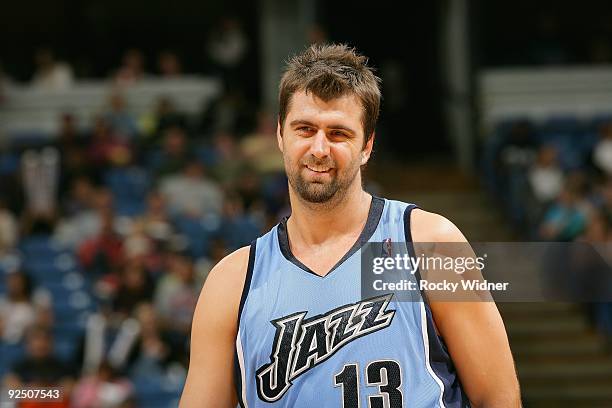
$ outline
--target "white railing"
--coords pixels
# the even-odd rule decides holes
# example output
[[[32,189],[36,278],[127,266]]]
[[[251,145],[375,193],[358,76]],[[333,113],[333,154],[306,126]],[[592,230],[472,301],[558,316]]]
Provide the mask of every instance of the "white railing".
[[[482,71],[477,77],[478,99],[481,126],[484,132],[488,133],[493,125],[500,120],[516,117],[527,117],[537,122],[554,116],[571,115],[579,119],[612,113],[612,66],[594,67],[524,68],[491,69]]]
[[[60,115],[66,111],[74,114],[80,127],[90,126],[93,117],[109,107],[109,99],[113,92],[120,92],[126,100],[128,110],[137,117],[148,112],[152,112],[161,97],[169,97],[177,109],[188,114],[196,114],[203,111],[213,99],[222,92],[221,82],[213,78],[197,77],[186,77],[179,79],[166,80],[158,79],[149,79],[141,81],[136,84],[119,88],[110,81],[78,81],[69,89],[57,91],[42,90],[23,85],[12,86],[5,88],[4,101],[0,107],[0,137],[23,132],[39,132],[50,136],[56,133]]]

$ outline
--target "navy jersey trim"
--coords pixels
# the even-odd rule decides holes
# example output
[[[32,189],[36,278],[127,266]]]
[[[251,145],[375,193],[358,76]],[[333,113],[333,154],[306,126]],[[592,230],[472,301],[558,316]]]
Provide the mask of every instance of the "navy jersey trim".
[[[238,320],[238,325],[240,324],[240,320],[241,316],[250,288],[253,272],[256,252],[256,248],[257,240],[253,240],[250,245],[248,264],[243,290],[241,296],[237,318]]]
[[[449,408],[456,407],[470,407],[469,400],[465,394],[460,383],[453,363],[447,348],[442,338],[437,333],[433,321],[433,314],[424,294],[421,290],[421,296],[423,301],[426,314],[427,328],[427,333],[429,348],[429,363],[436,376],[442,381],[443,387],[443,392],[442,399],[445,407]],[[411,211],[419,207],[414,204],[409,204],[404,211],[404,231],[407,249],[410,256],[415,257],[415,253],[411,230]],[[418,267],[414,274],[418,282],[421,280],[420,271]]]
[[[318,275],[295,257],[291,251],[288,236],[286,224],[289,216],[284,217],[280,222],[277,229],[279,245],[281,252],[285,258],[303,270],[320,278],[324,278],[330,274],[341,265],[366,243],[367,243],[375,231],[382,216],[385,202],[383,198],[372,195],[372,199],[370,206],[366,223],[360,235],[356,241],[346,254],[324,275]]]
[[[249,253],[248,265],[244,285],[241,296],[237,318],[237,327],[239,329],[242,312],[250,289],[254,266],[256,251],[257,238],[251,242]],[[242,385],[241,368],[239,363],[238,352],[235,346],[234,351],[234,381],[236,389],[239,406],[244,408],[244,402],[242,399]]]

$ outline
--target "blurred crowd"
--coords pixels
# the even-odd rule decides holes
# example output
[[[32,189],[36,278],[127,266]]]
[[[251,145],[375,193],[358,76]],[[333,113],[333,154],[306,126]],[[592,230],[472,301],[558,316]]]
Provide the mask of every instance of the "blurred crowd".
[[[176,402],[187,370],[191,318],[202,285],[212,266],[228,253],[251,242],[289,212],[283,161],[276,145],[276,117],[250,103],[239,86],[249,79],[241,78],[240,62],[249,44],[236,21],[228,20],[210,38],[208,48],[220,79],[233,84],[201,115],[188,115],[178,110],[168,96],[158,99],[154,111],[135,117],[122,92],[147,75],[141,51],[129,50],[116,70],[107,106],[87,123],[79,123],[73,112],[67,111],[58,117],[60,133],[45,138],[8,140],[0,149],[0,371],[5,386],[62,386],[65,399],[52,407],[98,407],[169,406]],[[54,89],[73,86],[74,77],[69,64],[56,60],[49,49],[36,53],[37,68],[31,86]],[[159,53],[157,80],[181,75],[181,61],[174,52]]]
[[[541,241],[578,242],[600,245],[600,254],[605,257],[609,254],[612,241],[612,115],[603,115],[586,119],[570,116],[552,117],[542,122],[536,122],[523,117],[499,122],[483,147],[482,173],[489,190],[497,197],[512,222],[517,236],[526,241]],[[604,263],[596,268],[607,268],[607,272],[590,271],[593,275],[580,277],[569,284],[575,287],[581,282],[588,282],[588,288],[577,300],[585,303],[588,314],[595,328],[612,339],[612,305],[609,301],[612,292],[609,268],[611,260],[603,258]],[[585,272],[594,265],[582,262],[581,271]]]
[[[0,107],[2,100],[2,88],[16,82],[28,81],[33,88],[48,90],[58,90],[70,88],[79,79],[110,78],[118,85],[129,85],[144,79],[170,79],[195,74],[213,75],[223,80],[225,85],[251,93],[252,74],[257,65],[255,61],[257,55],[254,51],[255,45],[249,37],[248,29],[238,17],[228,15],[211,22],[203,36],[202,44],[194,48],[178,47],[166,47],[155,50],[133,47],[124,49],[118,64],[114,65],[110,64],[111,59],[100,60],[91,55],[87,58],[88,50],[80,50],[76,56],[71,44],[64,43],[57,49],[45,44],[45,39],[39,39],[40,46],[33,52],[30,72],[26,74],[25,61],[0,61]]]

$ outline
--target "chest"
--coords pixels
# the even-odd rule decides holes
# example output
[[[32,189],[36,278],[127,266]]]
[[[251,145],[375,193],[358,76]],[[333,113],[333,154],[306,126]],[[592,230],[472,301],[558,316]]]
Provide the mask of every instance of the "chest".
[[[318,275],[323,276],[329,272],[350,252],[359,236],[359,232],[336,239],[327,241],[319,245],[303,245],[297,244],[291,248],[292,252],[296,259]]]

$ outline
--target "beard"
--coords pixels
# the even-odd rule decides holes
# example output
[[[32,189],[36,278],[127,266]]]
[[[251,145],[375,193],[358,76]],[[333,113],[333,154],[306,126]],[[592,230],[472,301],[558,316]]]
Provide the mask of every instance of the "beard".
[[[328,202],[335,198],[337,199],[344,196],[357,175],[360,167],[360,164],[358,159],[343,170],[339,170],[331,160],[324,160],[320,161],[312,158],[299,165],[290,165],[287,174],[289,183],[300,197],[306,202],[319,204]],[[334,169],[330,171],[329,177],[322,179],[307,180],[304,176],[304,164],[313,167],[330,167]]]

